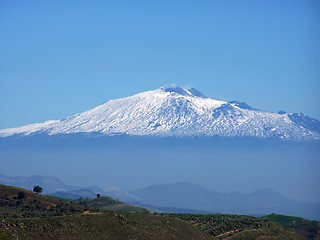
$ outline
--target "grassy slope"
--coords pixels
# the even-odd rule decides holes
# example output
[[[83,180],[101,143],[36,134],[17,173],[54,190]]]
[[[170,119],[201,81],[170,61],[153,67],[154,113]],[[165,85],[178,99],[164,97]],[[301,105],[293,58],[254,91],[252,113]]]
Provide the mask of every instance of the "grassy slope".
[[[53,216],[57,216],[70,215],[78,214],[84,211],[88,210],[85,206],[81,206],[77,204],[70,202],[65,202],[60,199],[54,198],[47,196],[35,193],[31,191],[16,187],[0,185],[0,218],[14,218],[21,217],[25,218],[30,217]],[[22,199],[17,198],[19,192],[24,192],[25,197]]]
[[[123,204],[112,199],[103,197],[78,204],[74,201],[67,201],[38,194],[19,188],[0,185],[0,240],[15,239],[30,239],[34,240],[39,239],[108,239],[213,239],[211,236],[178,219],[146,213],[144,209]],[[137,209],[140,213],[136,212],[118,213],[107,211],[100,211],[96,207],[105,208],[112,202],[112,208],[116,209],[133,211]],[[25,192],[26,198],[22,199],[16,198],[20,191]]]
[[[87,200],[72,200],[55,198],[38,194],[19,188],[0,185],[0,240],[17,239],[112,239],[247,239],[304,239],[291,230],[285,228],[279,224],[270,222],[280,219],[257,218],[245,216],[222,214],[154,214],[145,209],[124,204],[108,197],[103,197]],[[16,199],[20,191],[25,192],[25,199]],[[281,223],[285,226],[291,222],[282,218]]]
[[[277,214],[271,214],[261,217],[261,218],[272,222],[276,222],[280,224],[282,226],[286,228],[291,229],[308,239],[320,239],[320,223],[316,221],[312,221],[305,219],[297,217],[281,215]]]
[[[265,220],[253,217],[245,216],[241,215],[221,214],[164,214],[164,215],[178,218],[188,222],[196,227],[200,230],[212,235],[216,237],[216,239],[245,239],[243,240],[257,239],[306,239],[293,231],[286,229],[280,225],[276,223],[269,222]]]
[[[159,217],[152,214],[138,213],[125,213],[120,215],[112,212],[95,215],[90,215],[67,216],[55,218],[11,219],[5,221],[6,226],[10,226],[6,233],[10,236],[18,237],[20,239],[62,239],[60,240],[69,239],[125,239],[213,239],[210,236],[177,219],[173,219],[168,217]]]

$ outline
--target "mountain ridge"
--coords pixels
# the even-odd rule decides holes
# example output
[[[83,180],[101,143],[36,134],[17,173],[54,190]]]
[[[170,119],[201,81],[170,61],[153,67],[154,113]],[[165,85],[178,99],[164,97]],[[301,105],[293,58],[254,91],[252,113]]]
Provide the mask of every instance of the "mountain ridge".
[[[174,209],[187,210],[200,213],[208,212],[239,214],[269,214],[273,212],[288,215],[292,215],[319,220],[320,204],[304,201],[293,200],[270,188],[261,188],[249,193],[239,192],[221,192],[208,189],[198,184],[187,182],[177,182],[169,184],[153,184],[147,187],[138,189],[133,191],[124,191],[116,188],[88,187],[67,185],[57,178],[50,176],[36,176],[36,182],[34,176],[28,177],[10,177],[0,174],[0,184],[8,184],[18,187],[23,187],[27,186],[31,191],[34,185],[39,185],[43,187],[44,193],[52,196],[65,197],[76,199],[83,198],[94,198],[97,193],[115,198],[127,203],[144,207],[148,206],[152,206],[156,209],[162,209],[165,211],[169,209]],[[48,178],[56,180],[51,182],[46,181]]]
[[[227,102],[207,97],[199,91],[193,88],[189,89],[178,87],[163,86],[158,89],[144,92],[128,97],[109,101],[85,112],[76,114],[61,120],[52,120],[41,123],[27,125],[17,128],[0,130],[0,137],[5,137],[17,134],[24,135],[42,134],[53,135],[57,134],[90,133],[96,132],[111,136],[120,134],[138,136],[159,136],[163,137],[172,136],[182,137],[187,136],[218,136],[233,137],[238,136],[266,138],[274,138],[286,140],[305,141],[320,141],[320,121],[311,118],[300,113],[275,113],[259,110],[239,101],[233,101]]]
[[[130,192],[133,195],[137,197],[142,206],[145,205],[151,205],[159,207],[164,207],[192,209],[222,213],[243,214],[269,214],[273,212],[288,215],[298,216],[310,219],[315,219],[319,220],[320,204],[318,203],[303,202],[289,199],[273,189],[265,188],[259,189],[250,193],[235,192],[225,193],[209,190],[197,184],[185,183],[174,183],[172,184],[157,184]]]

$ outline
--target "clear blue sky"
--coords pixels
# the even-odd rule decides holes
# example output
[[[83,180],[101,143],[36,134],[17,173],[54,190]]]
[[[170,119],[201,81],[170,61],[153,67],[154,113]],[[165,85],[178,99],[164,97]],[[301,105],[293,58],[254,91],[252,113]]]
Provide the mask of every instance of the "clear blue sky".
[[[233,0],[173,1],[159,0],[133,1],[129,0],[105,1],[21,1],[1,0],[0,5],[0,113],[0,129],[17,126],[54,119],[61,119],[76,113],[90,109],[110,99],[115,99],[158,88],[162,85],[174,83],[181,86],[193,86],[209,96],[224,100],[240,100],[260,109],[272,111],[302,112],[320,120],[320,111],[318,106],[320,102],[320,26],[320,2],[316,0],[277,0],[243,1]]]

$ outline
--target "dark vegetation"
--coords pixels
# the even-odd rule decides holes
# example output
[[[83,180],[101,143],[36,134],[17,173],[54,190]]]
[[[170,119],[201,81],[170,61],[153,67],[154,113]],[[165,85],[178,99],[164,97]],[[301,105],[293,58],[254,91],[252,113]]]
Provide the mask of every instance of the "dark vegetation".
[[[38,186],[34,186],[33,191],[33,192],[37,193],[41,193],[43,190],[43,188],[37,185]]]
[[[153,213],[146,209],[125,204],[111,198],[102,196],[92,199],[81,199],[75,200],[50,197],[19,188],[0,185],[0,240],[17,239],[95,239],[243,239],[247,240],[254,239],[319,239],[315,233],[319,230],[319,223],[314,221],[278,215],[270,215],[260,218],[239,215],[217,214],[199,214]]]

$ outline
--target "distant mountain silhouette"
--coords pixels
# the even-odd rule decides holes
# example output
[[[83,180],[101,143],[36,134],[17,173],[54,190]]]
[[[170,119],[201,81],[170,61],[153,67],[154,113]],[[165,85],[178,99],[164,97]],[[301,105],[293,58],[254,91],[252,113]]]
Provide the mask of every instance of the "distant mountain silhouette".
[[[276,213],[288,215],[299,216],[306,218],[320,220],[320,204],[295,201],[287,198],[275,191],[270,189],[261,189],[249,194],[237,192],[226,193],[222,193],[208,190],[199,185],[188,183],[173,183],[175,184],[152,185],[148,187],[131,192],[134,196],[138,197],[141,204],[149,204],[155,206],[164,207],[194,209],[222,213],[249,214],[261,214]]]
[[[76,194],[76,192],[80,193],[81,191],[80,190],[84,187],[68,185],[64,183],[59,179],[55,177],[51,176],[44,176],[34,175],[30,177],[23,177],[19,176],[15,177],[11,177],[0,174],[0,184],[19,187],[24,188],[32,191],[34,186],[37,185],[41,186],[43,189],[43,193],[46,194],[57,193],[55,192],[61,193],[65,192],[64,193],[72,195],[73,193]],[[101,191],[101,189],[97,187],[93,186],[94,187],[86,187],[90,189],[85,191],[90,191],[90,192],[95,194],[95,193],[91,191],[97,191],[97,192]],[[88,194],[86,194],[85,196],[86,198]],[[57,196],[59,195],[58,193]]]
[[[39,185],[43,187],[44,194],[45,193],[60,191],[67,191],[75,188],[74,186],[70,186],[63,183],[62,181],[55,177],[51,176],[44,176],[34,175],[30,177],[11,177],[0,174],[0,183],[6,185],[19,187],[24,188],[30,190],[32,190],[35,185]]]
[[[62,191],[51,193],[46,194],[48,195],[65,198],[72,199],[88,198],[89,199],[96,198],[97,196],[98,195],[94,192],[88,189],[79,189],[75,190],[67,191]]]
[[[136,201],[137,199],[129,193],[113,187],[106,188],[108,187],[103,188],[96,186],[88,186],[86,187],[82,186],[78,186],[68,185],[64,183],[59,179],[55,177],[51,176],[44,176],[34,175],[30,177],[22,177],[18,176],[16,177],[12,177],[6,176],[0,173],[0,184],[13,186],[20,187],[25,189],[32,190],[35,185],[40,185],[43,189],[43,194],[66,198],[74,199],[85,198],[95,198],[97,193],[102,195],[111,197],[118,198],[125,201]]]
[[[95,198],[97,193],[106,196],[110,196],[125,202],[132,203],[145,207],[151,206],[154,210],[169,212],[174,210],[179,212],[198,213],[227,213],[252,215],[257,214],[266,214],[275,213],[302,217],[310,219],[320,219],[320,204],[295,201],[287,198],[272,189],[260,189],[249,194],[238,192],[224,193],[208,190],[200,185],[189,183],[185,183],[159,184],[129,192],[114,188],[102,188],[94,186],[90,187],[83,187],[67,185],[57,178],[50,176],[40,176],[36,175],[29,177],[10,177],[0,174],[0,184],[21,187],[32,190],[35,185],[43,186],[44,194],[72,199],[87,198]]]

